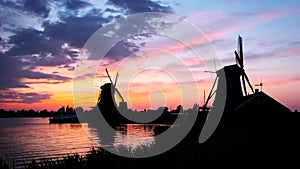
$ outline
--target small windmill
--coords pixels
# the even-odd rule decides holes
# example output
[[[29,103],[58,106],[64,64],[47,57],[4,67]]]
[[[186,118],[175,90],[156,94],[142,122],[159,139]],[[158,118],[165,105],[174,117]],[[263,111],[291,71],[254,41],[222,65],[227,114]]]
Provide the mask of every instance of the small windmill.
[[[109,74],[107,67],[105,70],[108,77],[111,83],[111,86],[112,96],[116,95],[115,94],[116,91],[117,93],[117,94],[121,100],[121,102],[119,104],[119,108],[122,110],[126,110],[127,108],[127,102],[125,102],[123,97],[119,91],[116,87],[117,82],[119,74],[118,75],[118,71],[115,78],[115,82],[113,84],[113,82],[110,75]]]
[[[243,91],[245,95],[248,95],[247,91],[246,82],[245,82],[246,80],[248,84],[253,94],[254,92],[254,91],[249,79],[246,73],[245,74],[244,66],[244,62],[243,49],[242,38],[240,35],[238,38],[238,51],[233,52],[235,53],[235,55],[236,63],[241,70],[241,74],[242,78],[241,76],[242,81]]]

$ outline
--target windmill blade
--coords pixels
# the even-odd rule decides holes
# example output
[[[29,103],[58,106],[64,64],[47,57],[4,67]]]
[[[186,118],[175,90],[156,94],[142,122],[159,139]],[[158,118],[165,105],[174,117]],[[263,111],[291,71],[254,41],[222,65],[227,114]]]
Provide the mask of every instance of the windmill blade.
[[[116,86],[118,77],[119,76],[118,71],[115,78],[115,81],[114,86]]]
[[[246,79],[248,84],[251,89],[252,93],[254,93],[254,91],[249,79],[245,72],[243,73],[245,78]]]
[[[112,95],[116,94],[115,93],[115,89],[116,91],[115,85],[114,85],[112,80],[107,69],[107,67],[105,70],[108,77],[111,83],[112,87]]]
[[[214,92],[213,91],[214,88],[217,80],[217,77],[216,77],[213,84],[207,99],[204,105],[202,106],[205,107],[206,107],[209,101],[212,97]]]
[[[108,77],[111,83],[113,88],[112,92],[114,92],[112,94],[114,95],[115,90],[120,98],[121,98],[122,102],[124,102],[124,99],[119,91],[115,86],[116,86],[117,79],[118,77],[118,73],[117,73],[115,81],[115,85],[113,82],[111,78],[107,69],[107,67],[105,70]]]
[[[248,95],[246,87],[245,78],[244,74],[242,74],[242,78],[243,88],[243,90],[246,97]]]
[[[239,43],[239,54],[241,62],[240,61],[240,65],[243,69],[244,66],[243,61],[243,49],[242,38],[240,35],[238,39]]]
[[[238,64],[239,67],[243,66],[241,64],[241,60],[239,55],[238,55],[237,51],[234,52],[235,54],[236,63]]]
[[[112,85],[114,86],[113,82],[111,78],[107,69],[107,67],[105,70],[108,77]]]
[[[121,94],[117,88],[115,88],[116,91],[119,97],[121,98],[122,102],[124,102],[124,100]]]
[[[213,58],[215,71],[217,71],[216,66],[216,62],[215,57]]]

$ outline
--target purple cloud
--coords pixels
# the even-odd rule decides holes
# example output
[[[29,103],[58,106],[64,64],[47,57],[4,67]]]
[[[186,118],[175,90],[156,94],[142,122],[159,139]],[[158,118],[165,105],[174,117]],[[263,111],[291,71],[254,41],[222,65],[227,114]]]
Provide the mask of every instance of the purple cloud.
[[[88,2],[83,1],[79,0],[67,0],[65,4],[66,8],[70,10],[76,10],[90,6],[92,5]]]
[[[25,0],[24,5],[25,8],[32,11],[41,16],[45,18],[48,17],[49,11],[50,13],[50,8],[49,8],[47,0],[40,1],[32,0]]]
[[[32,92],[28,93],[19,93],[12,91],[8,91],[10,92],[4,92],[0,93],[0,103],[26,103],[28,104],[40,102],[44,100],[50,99],[51,95],[47,94],[41,94]]]
[[[44,73],[35,70],[38,66],[63,68],[71,71],[75,70],[73,64],[77,61],[80,50],[89,37],[96,31],[112,20],[119,18],[121,14],[141,12],[158,12],[171,13],[172,9],[168,6],[160,4],[162,3],[148,0],[133,2],[125,0],[121,1],[108,1],[103,9],[96,8],[91,3],[84,0],[69,0],[62,2],[54,0],[35,1],[33,0],[23,0],[21,1],[8,1],[0,2],[0,9],[4,11],[7,10],[0,18],[4,22],[1,22],[0,53],[1,62],[0,63],[0,76],[3,80],[0,84],[0,90],[2,93],[0,96],[0,102],[31,103],[51,98],[49,94],[27,93],[18,93],[10,89],[19,88],[29,88],[29,84],[54,84],[63,83],[72,80],[72,78],[62,76],[57,72]],[[107,54],[106,57],[113,62],[139,50],[139,46],[132,42],[127,41],[123,41],[114,46]],[[24,79],[39,79],[39,82],[30,81],[25,83]],[[115,13],[111,15],[107,15],[107,13]],[[120,15],[115,14],[118,10]],[[114,10],[115,6],[119,9]]]
[[[108,0],[107,4],[113,5],[120,8],[125,10],[126,12],[126,14],[130,14],[144,12],[157,12],[168,13],[172,13],[173,11],[171,7],[162,5],[161,3],[156,1],[156,2],[149,0],[140,0],[137,2],[138,1],[126,0]]]

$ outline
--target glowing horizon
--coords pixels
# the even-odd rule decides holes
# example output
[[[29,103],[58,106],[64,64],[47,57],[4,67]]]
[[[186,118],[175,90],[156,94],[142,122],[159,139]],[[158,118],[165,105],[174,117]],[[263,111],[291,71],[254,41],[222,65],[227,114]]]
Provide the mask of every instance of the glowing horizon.
[[[109,82],[104,69],[108,68],[113,80],[117,71],[119,75],[117,86],[124,98],[128,103],[129,108],[141,110],[146,109],[154,109],[160,106],[165,106],[175,110],[177,105],[183,104],[184,109],[191,108],[194,103],[203,104],[203,90],[208,95],[215,75],[203,72],[219,70],[226,65],[235,64],[233,51],[236,49],[237,37],[240,33],[244,40],[245,70],[253,86],[263,81],[262,91],[269,95],[293,111],[300,110],[299,96],[300,76],[299,66],[300,60],[300,34],[298,34],[300,17],[299,1],[286,1],[266,2],[255,4],[251,1],[242,2],[225,0],[218,3],[213,2],[185,1],[180,0],[176,2],[152,2],[157,4],[156,8],[143,12],[161,12],[175,15],[199,28],[214,47],[220,61],[214,69],[213,59],[209,57],[211,53],[204,53],[201,59],[196,58],[188,48],[207,44],[202,36],[193,36],[185,29],[181,28],[179,33],[186,35],[186,45],[177,40],[161,36],[149,36],[145,38],[138,37],[134,40],[130,39],[115,46],[104,60],[89,60],[93,74],[83,74],[79,82],[83,88],[77,89],[82,92],[82,104],[84,109],[88,109],[91,102],[96,104],[100,86]],[[31,8],[24,6],[17,7],[9,3],[0,4],[1,9],[8,12],[0,17],[1,22],[0,51],[0,73],[3,80],[0,85],[0,109],[13,110],[27,109],[55,111],[62,106],[74,106],[73,99],[73,86],[74,72],[79,69],[77,63],[86,58],[79,58],[80,52],[88,55],[88,51],[82,49],[83,45],[94,32],[118,18],[117,14],[122,17],[136,13],[136,9],[100,2],[87,1],[89,5],[72,9],[64,4],[44,4],[46,10]],[[182,102],[181,90],[192,94],[197,93],[197,97],[186,99]],[[110,9],[125,8],[121,11],[115,12],[104,11]],[[94,88],[86,88],[86,83],[94,83]],[[187,90],[190,86],[196,84],[197,90]],[[162,67],[162,70],[154,69],[155,65]],[[172,77],[168,72],[176,74],[177,78]],[[89,96],[87,92],[93,92],[94,96]],[[136,2],[138,7],[143,4]],[[186,65],[190,71],[185,71]],[[117,104],[120,99],[116,97]],[[184,89],[177,86],[182,85]]]

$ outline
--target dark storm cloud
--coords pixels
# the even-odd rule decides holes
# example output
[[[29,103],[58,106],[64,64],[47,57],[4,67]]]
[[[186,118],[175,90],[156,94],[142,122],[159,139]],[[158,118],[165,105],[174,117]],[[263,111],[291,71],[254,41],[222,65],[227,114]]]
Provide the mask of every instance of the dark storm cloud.
[[[79,17],[73,16],[62,17],[63,22],[52,23],[52,24],[46,21],[43,25],[45,29],[41,31],[31,28],[22,28],[13,30],[14,35],[9,38],[6,43],[1,37],[0,41],[2,46],[12,45],[12,47],[6,52],[2,50],[0,66],[0,73],[3,83],[0,83],[0,90],[15,88],[28,88],[28,85],[33,83],[24,83],[22,78],[52,80],[54,84],[65,82],[71,80],[71,78],[66,77],[54,74],[49,74],[31,71],[37,66],[56,66],[59,68],[65,68],[71,71],[75,68],[69,65],[75,62],[78,56],[79,50],[86,40],[98,29],[104,25],[102,23],[109,22],[109,18],[104,18],[98,13],[97,15],[97,10],[92,10],[87,15]],[[69,46],[63,47],[63,46],[66,42]]]
[[[1,12],[7,10],[11,13],[2,13],[1,19],[6,18],[4,23],[9,26],[1,29],[11,34],[8,38],[0,37],[0,75],[1,79],[0,88],[1,93],[0,102],[32,103],[51,98],[49,94],[27,93],[19,93],[10,90],[14,88],[29,88],[29,84],[56,84],[66,82],[72,80],[71,78],[62,76],[57,73],[44,73],[36,71],[36,66],[56,67],[73,71],[75,66],[70,66],[77,61],[80,49],[92,34],[109,22],[120,17],[115,15],[103,16],[104,12],[113,13],[128,14],[140,12],[156,12],[171,13],[172,9],[168,6],[162,5],[161,3],[148,0],[132,1],[127,0],[123,1],[110,0],[107,4],[107,8],[101,9],[97,8],[89,9],[93,6],[88,2],[81,0],[70,0],[61,2],[56,0],[19,0],[17,1],[6,1],[0,2],[0,6]],[[122,41],[111,48],[105,57],[110,59],[112,63],[139,50],[139,46],[133,42],[129,41]],[[15,16],[33,17],[28,22],[35,22],[31,25],[25,20],[22,24]],[[54,19],[49,15],[52,7],[50,4],[56,6],[57,14],[57,19]],[[32,79],[32,81],[26,82],[23,79]],[[34,79],[39,79],[36,83]],[[0,22],[1,27],[4,24]],[[3,91],[6,91],[4,96]]]
[[[90,6],[91,6],[91,4],[87,2],[79,0],[67,0],[65,4],[67,9],[72,10],[76,10]]]
[[[31,10],[42,17],[46,18],[46,16],[47,18],[50,10],[50,9],[48,5],[48,4],[47,0],[25,0],[24,5],[24,7],[28,9],[29,10]]]
[[[78,16],[73,13],[60,13],[59,16],[61,22],[56,22],[44,21],[42,26],[45,30],[41,31],[31,28],[24,28],[13,31],[15,35],[10,37],[8,44],[12,44],[13,46],[9,51],[4,54],[7,56],[16,56],[25,58],[27,64],[31,65],[33,69],[36,66],[54,66],[67,65],[76,61],[78,54],[78,50],[62,49],[62,45],[66,43],[70,46],[80,49],[91,35],[105,24],[112,20],[114,17],[103,17],[100,9],[96,9],[94,8],[82,16]],[[147,12],[152,11],[167,12],[171,12],[170,7],[163,6],[158,3],[147,0],[144,0],[133,3],[132,1],[109,1],[110,4],[116,5],[132,12],[137,12],[137,7],[140,11]],[[122,42],[111,49],[107,55],[107,57],[115,58],[119,59],[120,57],[125,56],[133,52],[138,51],[138,46],[133,43],[127,42]],[[39,2],[27,0],[24,2],[27,9],[30,9],[39,14],[43,14],[45,15],[49,13],[48,5],[48,1],[39,1]],[[77,9],[86,7],[90,5],[89,3],[79,0],[69,1],[64,3],[67,9]]]
[[[97,30],[102,27],[104,23],[106,23],[110,21],[110,19],[102,17],[101,15],[97,16],[93,16],[88,15],[81,17],[74,16],[70,16],[63,18],[62,17],[63,22],[52,24],[48,22],[43,23],[43,27],[45,27],[44,34],[50,37],[59,41],[70,43],[70,45],[81,48],[83,45],[92,34]]]
[[[168,13],[172,13],[172,8],[169,6],[165,6],[160,4],[162,3],[152,1],[150,0],[141,0],[137,1],[129,0],[108,0],[107,4],[113,5],[120,8],[124,9],[126,12],[126,13],[130,14],[144,12],[157,12]]]
[[[120,10],[116,10],[111,8],[107,8],[106,10],[105,8],[105,12],[117,13],[122,12]]]
[[[66,82],[71,80],[71,78],[54,74],[48,74],[40,72],[35,72],[31,70],[25,69],[24,70],[25,64],[15,57],[8,57],[1,54],[0,57],[1,57],[0,68],[0,78],[1,76],[0,90],[4,90],[14,88],[27,88],[29,87],[26,85],[30,83],[25,83],[21,80],[25,78],[30,79],[39,79],[52,80],[56,83],[61,83]]]
[[[16,31],[15,30],[15,35],[11,36],[8,42],[9,43],[15,45],[5,54],[9,56],[24,55],[38,54],[51,53],[55,55],[60,54],[61,45],[64,43],[54,39],[48,39],[44,33],[40,31],[33,29],[28,28],[30,29],[20,29]]]
[[[43,25],[45,29],[41,31],[31,28],[24,28],[13,30],[14,35],[10,37],[6,44],[1,37],[1,46],[8,44],[12,45],[9,51],[4,51],[2,50],[0,66],[0,73],[3,83],[0,83],[0,90],[14,88],[26,88],[29,83],[25,83],[21,80],[24,78],[33,79],[45,79],[55,81],[53,83],[63,83],[72,79],[64,76],[31,71],[37,66],[56,66],[60,68],[65,68],[71,71],[75,68],[69,65],[75,62],[78,56],[79,50],[86,40],[98,29],[104,25],[102,23],[109,22],[109,18],[104,18],[98,13],[97,15],[97,10],[92,10],[87,15],[79,17],[77,16],[72,16],[62,17],[63,22],[50,23],[46,21]],[[67,43],[66,47],[62,46]]]
[[[0,54],[1,59],[0,66],[0,78],[1,76],[0,90],[12,88],[24,88],[28,87],[27,85],[21,82],[21,79],[19,73],[22,71],[20,67],[21,63],[19,60],[12,57],[7,57]]]
[[[0,103],[26,103],[28,104],[33,103],[40,102],[44,100],[50,99],[51,95],[49,94],[41,94],[32,92],[28,93],[19,93],[12,91],[5,91],[0,93]]]
[[[21,29],[16,32],[16,34],[11,37],[8,43],[13,44],[13,47],[7,52],[3,54],[11,57],[17,57],[20,59],[26,60],[27,65],[31,65],[34,69],[35,66],[57,66],[68,63],[69,64],[75,62],[77,55],[78,57],[78,52],[67,49],[63,49],[62,46],[64,44],[63,40],[51,38],[43,32],[33,29]]]
[[[35,72],[28,70],[22,70],[24,71],[20,72],[20,76],[25,78],[32,79],[48,79],[55,80],[61,82],[65,82],[71,80],[71,78],[63,76],[52,74],[47,74],[39,72]]]
[[[125,41],[121,41],[114,46],[106,53],[105,58],[114,61],[118,61],[123,58],[128,56],[135,52],[139,51],[139,46],[136,44],[131,42]]]

